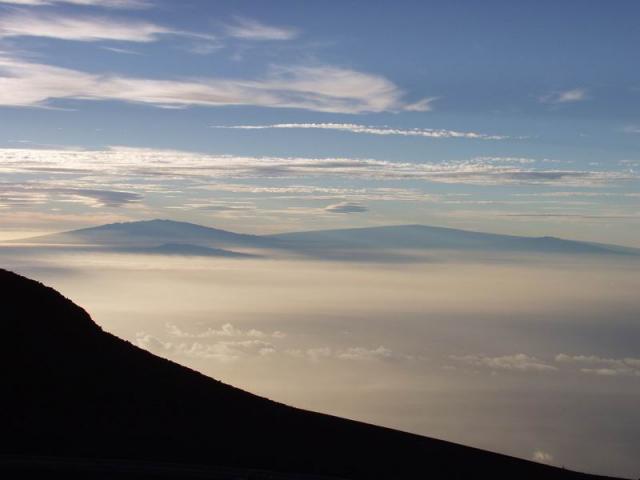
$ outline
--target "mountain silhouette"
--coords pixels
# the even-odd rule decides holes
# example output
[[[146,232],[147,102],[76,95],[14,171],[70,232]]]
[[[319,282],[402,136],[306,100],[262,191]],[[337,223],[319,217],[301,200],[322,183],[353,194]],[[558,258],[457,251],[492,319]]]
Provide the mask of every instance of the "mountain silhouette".
[[[577,254],[640,254],[640,250],[610,245],[567,240],[549,236],[539,237],[528,237],[478,232],[448,228],[418,225],[389,226],[298,232],[274,235],[270,237],[289,245],[293,248],[320,249],[372,249],[441,250],[514,252]]]
[[[255,235],[241,234],[185,222],[157,219],[144,221],[115,223],[32,238],[27,241],[37,243],[68,245],[96,245],[120,247],[125,246],[158,246],[164,244],[172,244],[191,245],[208,247],[231,246],[260,247],[271,242],[266,238]]]
[[[56,245],[76,248],[99,247],[104,250],[123,251],[129,249],[133,252],[164,253],[170,254],[182,250],[182,254],[205,255],[215,253],[197,249],[201,247],[218,249],[235,248],[249,250],[251,254],[262,249],[263,256],[275,251],[311,257],[338,260],[359,260],[411,261],[417,258],[406,252],[420,253],[445,251],[535,254],[596,255],[615,255],[640,256],[640,249],[604,244],[567,240],[549,236],[529,237],[478,232],[448,228],[419,225],[406,225],[298,232],[262,236],[236,233],[189,223],[166,220],[149,220],[135,222],[117,223],[26,239],[25,243],[46,246]],[[182,247],[171,249],[165,245]]]
[[[118,478],[303,479],[307,478],[380,479],[430,478],[443,479],[492,478],[497,479],[604,479],[408,433],[293,408],[237,389],[143,350],[108,333],[94,323],[87,312],[52,289],[8,271],[0,270],[0,298],[2,303],[0,364],[3,368],[0,419],[0,474],[5,478],[60,478],[69,479]]]

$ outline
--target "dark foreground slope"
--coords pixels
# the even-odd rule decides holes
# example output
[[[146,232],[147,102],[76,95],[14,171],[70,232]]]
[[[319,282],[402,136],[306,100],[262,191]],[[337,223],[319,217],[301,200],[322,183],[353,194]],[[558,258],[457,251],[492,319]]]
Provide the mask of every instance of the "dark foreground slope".
[[[52,289],[7,271],[0,270],[0,288],[2,344],[0,363],[3,369],[0,402],[0,476],[15,478],[29,465],[40,473],[40,478],[223,478],[314,478],[309,474],[348,479],[461,478],[558,479],[601,479],[424,437],[288,407],[231,387],[167,360],[155,356],[101,330],[83,310]],[[281,474],[249,473],[248,468],[267,470]]]

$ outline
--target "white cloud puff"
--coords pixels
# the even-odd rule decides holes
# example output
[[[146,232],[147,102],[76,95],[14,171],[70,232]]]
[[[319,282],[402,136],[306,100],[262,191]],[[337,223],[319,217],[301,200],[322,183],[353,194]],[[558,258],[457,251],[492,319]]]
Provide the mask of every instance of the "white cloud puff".
[[[276,352],[274,345],[266,341],[258,339],[230,340],[217,341],[213,343],[205,343],[197,341],[191,342],[178,342],[164,341],[154,336],[144,332],[137,332],[135,341],[136,345],[158,355],[170,358],[185,356],[198,359],[218,361],[224,363],[234,362],[244,358],[255,356],[263,357],[271,355]]]

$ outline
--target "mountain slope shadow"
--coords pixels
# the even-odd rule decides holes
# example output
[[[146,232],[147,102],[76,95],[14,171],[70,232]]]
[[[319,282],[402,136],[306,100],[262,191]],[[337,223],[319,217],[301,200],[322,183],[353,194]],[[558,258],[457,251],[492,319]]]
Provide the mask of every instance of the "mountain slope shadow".
[[[255,475],[188,475],[188,465],[218,466],[259,469],[293,474],[289,476],[270,475],[264,478],[307,478],[307,473],[350,479],[380,479],[425,478],[450,479],[477,477],[520,479],[603,479],[416,435],[289,407],[243,391],[156,356],[101,330],[85,311],[52,289],[8,271],[0,270],[0,295],[3,311],[0,327],[4,344],[0,354],[0,362],[5,368],[0,414],[0,455],[83,459],[99,466],[112,459],[152,463],[172,462],[181,473],[165,473],[161,478],[262,478]],[[85,475],[81,478],[121,478],[112,472],[109,476]],[[157,478],[152,476],[136,476],[130,478]],[[55,478],[77,478],[70,475]]]

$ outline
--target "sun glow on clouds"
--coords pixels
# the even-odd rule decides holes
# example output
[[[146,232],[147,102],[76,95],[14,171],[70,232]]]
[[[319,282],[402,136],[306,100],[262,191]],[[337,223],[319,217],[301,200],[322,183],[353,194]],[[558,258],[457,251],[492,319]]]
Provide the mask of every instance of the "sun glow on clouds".
[[[623,167],[617,170],[599,170],[564,168],[543,159],[512,157],[478,157],[457,161],[403,162],[362,158],[328,158],[222,155],[174,150],[122,147],[111,147],[101,150],[36,148],[0,149],[0,208],[3,212],[2,227],[15,229],[34,228],[47,230],[56,229],[61,220],[67,229],[125,219],[174,218],[246,232],[274,232],[309,229],[311,215],[324,229],[390,223],[446,223],[454,219],[451,225],[474,230],[492,230],[488,225],[475,223],[480,219],[510,219],[541,219],[545,222],[570,218],[573,224],[638,219],[632,203],[634,197],[620,189],[639,180],[637,174]],[[489,199],[464,190],[469,185],[487,190],[497,186],[518,187],[518,192]],[[415,215],[398,220],[397,212],[413,211]],[[556,199],[550,191],[551,187],[563,188]],[[437,211],[437,218],[420,216],[424,212]],[[597,241],[623,244],[608,237]],[[576,189],[576,195],[563,195],[569,189]]]

